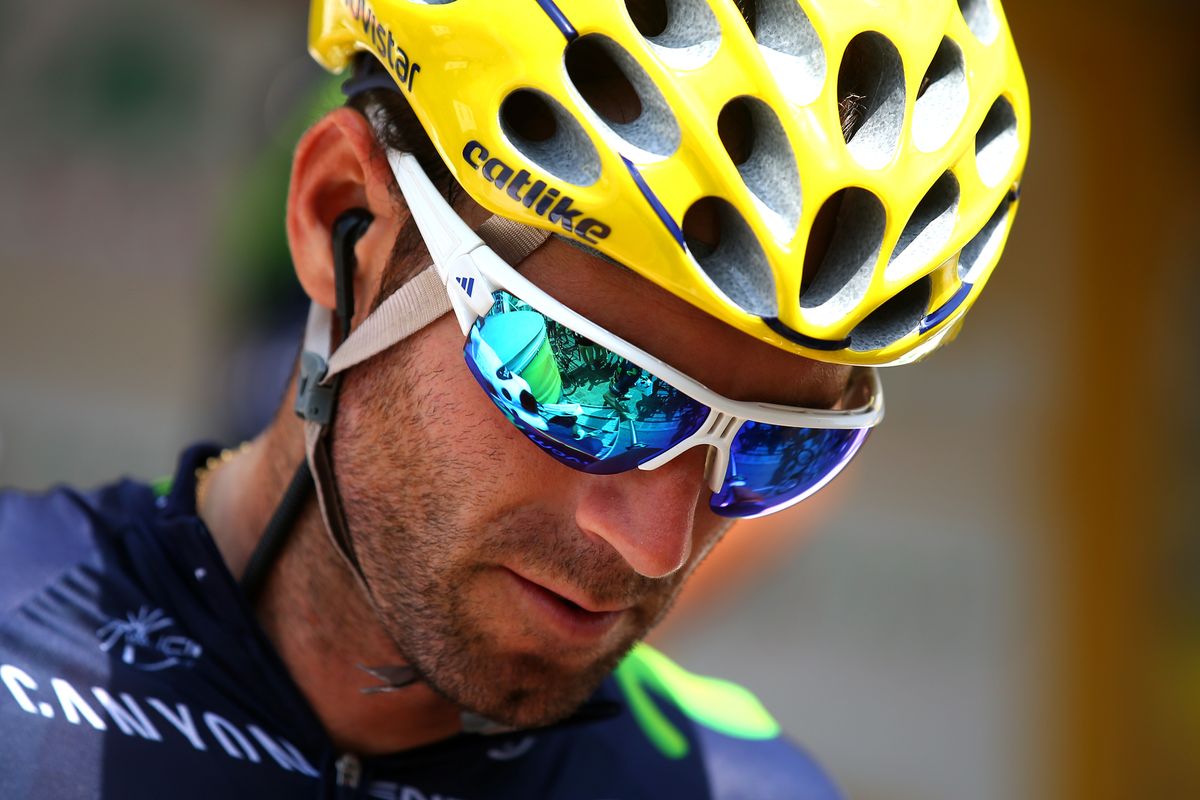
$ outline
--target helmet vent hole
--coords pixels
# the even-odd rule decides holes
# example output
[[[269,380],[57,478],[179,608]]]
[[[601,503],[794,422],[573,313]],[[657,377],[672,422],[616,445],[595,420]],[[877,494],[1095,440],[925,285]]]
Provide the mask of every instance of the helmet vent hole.
[[[588,104],[603,118],[611,123],[623,125],[636,121],[642,114],[642,105],[638,92],[618,64],[605,40],[596,35],[577,40],[566,52],[566,68],[575,86]]]
[[[595,116],[594,123],[620,140],[616,148],[636,161],[645,161],[668,156],[678,148],[681,138],[679,126],[664,97],[648,75],[632,56],[613,40],[597,33],[575,39],[566,49],[565,64],[569,79]]]
[[[969,29],[984,44],[991,44],[996,38],[999,32],[1000,25],[993,8],[991,0],[958,0],[960,10]]]
[[[780,238],[789,240],[799,220],[801,205],[801,189],[795,157],[781,122],[767,104],[755,98],[745,96],[729,101],[718,116],[718,131],[726,149],[745,183],[755,198],[764,217]]]
[[[729,201],[710,196],[695,202],[684,215],[682,228],[688,251],[698,266],[725,296],[746,312],[763,317],[777,317],[778,307],[771,268],[761,244],[746,221]]]
[[[945,145],[959,126],[966,111],[969,99],[962,51],[954,42],[947,38],[941,43],[927,71],[922,84],[922,90],[915,102],[912,131],[914,144],[921,152],[931,152]]]
[[[846,188],[830,197],[819,212],[808,243],[805,260],[805,284],[800,297],[801,307],[807,311],[806,316],[815,324],[828,324],[845,315],[864,297],[873,277],[881,249],[886,225],[886,213],[880,200],[871,193],[859,188]]]
[[[825,81],[827,68],[824,47],[809,18],[796,0],[748,0],[737,3],[751,31],[755,35],[761,54],[785,96],[796,105],[806,105],[814,101],[820,93]]]
[[[719,24],[707,0],[626,0],[626,8],[635,26],[665,62],[678,69],[695,69],[710,60],[719,47],[721,32]]]
[[[918,272],[930,264],[949,240],[954,230],[961,189],[952,172],[945,172],[921,200],[901,234],[885,272],[886,280],[900,280]]]
[[[998,186],[1014,164],[1019,147],[1016,116],[1012,106],[1006,98],[1001,97],[996,100],[982,124],[976,137],[976,162],[980,177],[985,184],[990,187]]]
[[[725,105],[718,118],[718,133],[733,163],[739,167],[747,161],[753,149],[755,134],[751,110],[746,98],[738,98]]]
[[[998,259],[1003,241],[1009,229],[1011,202],[1007,196],[981,230],[963,249],[959,257],[958,272],[961,280],[965,283],[976,284],[991,265]]]
[[[499,112],[501,129],[512,145],[535,165],[563,180],[578,186],[589,186],[599,178],[601,169],[598,152],[580,123],[549,95],[530,89],[519,89],[509,94],[501,104]],[[481,168],[490,179],[503,181],[500,175],[491,175],[489,171],[512,169],[499,162],[493,168],[488,161]]]
[[[894,44],[879,33],[867,32],[858,35],[849,44],[843,56],[838,78],[838,99],[844,138],[853,157],[863,166],[870,169],[880,169],[890,161],[897,148],[905,114],[905,80],[901,58]]]
[[[537,92],[529,90],[517,90],[510,94],[502,103],[500,112],[502,124],[510,138],[516,137],[531,143],[541,143],[553,139],[557,131],[557,119],[545,96]]]
[[[888,346],[915,330],[926,315],[932,294],[932,280],[926,276],[904,289],[868,315],[851,331],[849,349],[860,352],[878,350]]]
[[[626,0],[625,6],[632,22],[640,34],[648,39],[664,33],[668,23],[668,10],[666,0]]]

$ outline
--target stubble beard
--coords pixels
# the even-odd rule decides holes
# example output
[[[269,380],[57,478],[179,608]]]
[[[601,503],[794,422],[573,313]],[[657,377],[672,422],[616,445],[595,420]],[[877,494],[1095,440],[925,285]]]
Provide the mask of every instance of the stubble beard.
[[[467,518],[463,510],[488,509],[487,470],[507,471],[504,455],[482,443],[460,457],[456,446],[438,446],[436,430],[422,415],[435,411],[427,395],[416,399],[409,390],[391,386],[365,390],[368,400],[354,412],[355,424],[340,428],[335,440],[337,473],[356,476],[354,482],[339,478],[350,530],[378,618],[404,658],[426,684],[456,705],[498,722],[520,727],[546,725],[566,717],[586,700],[629,650],[665,613],[682,582],[679,575],[660,581],[639,576],[609,547],[581,536],[571,520],[559,519],[549,512],[526,508],[499,509],[491,518]],[[490,633],[495,617],[508,609],[478,608],[471,591],[499,564],[529,566],[538,574],[549,574],[601,601],[637,603],[626,612],[623,637],[584,663],[563,663],[554,645],[514,652]],[[435,413],[442,419],[469,419],[468,411],[452,400],[439,403]],[[472,441],[471,431],[459,431],[462,441]],[[402,359],[396,370],[411,373]]]
[[[372,553],[363,563],[382,622],[406,660],[435,691],[460,706],[495,721],[521,727],[544,725],[564,718],[583,703],[648,627],[647,613],[639,608],[625,613],[634,615],[619,642],[588,660],[561,662],[551,640],[543,647],[514,650],[492,633],[488,622],[513,612],[508,608],[477,607],[472,590],[494,568],[485,565],[512,552],[508,542],[554,534],[536,515],[518,513],[469,533],[461,529],[396,527],[387,532],[387,555]],[[474,541],[469,552],[481,562],[440,567],[426,558],[431,542],[464,535],[485,537],[484,542]],[[623,592],[595,571],[587,581],[571,580],[570,571],[558,572],[577,586],[589,586],[610,596]],[[551,556],[529,553],[525,558],[542,566],[565,562],[546,560]],[[522,634],[538,634],[526,628]]]

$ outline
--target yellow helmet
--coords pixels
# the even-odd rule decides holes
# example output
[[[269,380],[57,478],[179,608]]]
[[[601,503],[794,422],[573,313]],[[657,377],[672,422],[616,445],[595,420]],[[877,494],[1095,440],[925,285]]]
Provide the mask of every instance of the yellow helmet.
[[[326,69],[341,72],[359,51],[379,59],[411,104],[449,171],[473,199],[497,215],[558,233],[608,256],[728,324],[775,346],[822,361],[879,366],[908,362],[929,352],[954,331],[986,282],[1011,228],[1029,141],[1030,112],[1027,86],[999,0],[896,0],[881,4],[835,0],[312,0],[309,51]],[[719,228],[707,245],[690,235],[699,220]]]

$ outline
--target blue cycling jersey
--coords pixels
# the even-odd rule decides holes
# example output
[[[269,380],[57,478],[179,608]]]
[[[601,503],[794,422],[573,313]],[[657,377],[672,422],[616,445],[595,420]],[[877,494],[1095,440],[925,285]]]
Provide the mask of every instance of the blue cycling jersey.
[[[493,735],[467,734],[392,755],[362,758],[336,750],[259,626],[194,507],[194,469],[216,450],[199,446],[185,453],[171,490],[161,495],[145,484],[124,481],[87,494],[64,488],[39,495],[0,492],[0,799],[211,800],[215,798],[367,798],[401,800],[710,798],[714,800],[833,800],[839,795],[819,768],[787,739],[752,696],[733,684],[688,674],[648,647],[638,647],[572,718],[549,728]]]

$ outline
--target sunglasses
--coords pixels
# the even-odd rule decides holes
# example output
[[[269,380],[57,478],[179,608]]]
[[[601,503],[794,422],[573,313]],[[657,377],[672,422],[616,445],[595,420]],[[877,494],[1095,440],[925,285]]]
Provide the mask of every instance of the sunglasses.
[[[466,339],[463,352],[467,367],[493,403],[533,444],[562,464],[587,473],[609,475],[636,469],[654,470],[696,446],[709,446],[705,478],[711,491],[710,510],[727,518],[748,518],[766,515],[796,504],[826,485],[848,464],[883,415],[882,389],[875,368],[855,367],[841,398],[831,410],[732,400],[721,395],[586,318],[541,290],[498,256],[454,212],[411,155],[394,152],[388,155],[394,174],[430,252]]]

